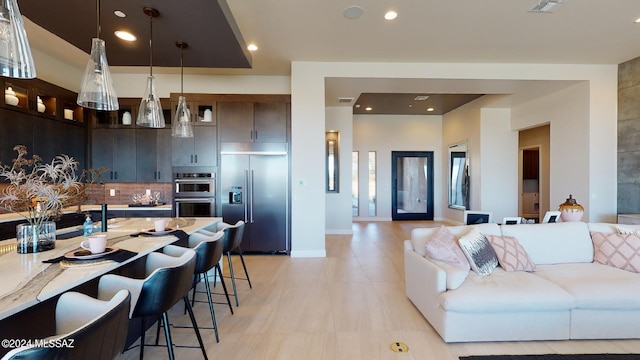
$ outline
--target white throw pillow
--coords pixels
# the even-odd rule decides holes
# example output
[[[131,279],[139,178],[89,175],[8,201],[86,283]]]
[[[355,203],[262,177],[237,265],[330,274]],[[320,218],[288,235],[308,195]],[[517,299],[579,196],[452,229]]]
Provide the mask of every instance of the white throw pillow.
[[[458,242],[463,252],[467,258],[473,271],[483,276],[490,275],[498,265],[498,260],[495,252],[488,240],[478,229],[473,228],[470,232],[460,238]]]

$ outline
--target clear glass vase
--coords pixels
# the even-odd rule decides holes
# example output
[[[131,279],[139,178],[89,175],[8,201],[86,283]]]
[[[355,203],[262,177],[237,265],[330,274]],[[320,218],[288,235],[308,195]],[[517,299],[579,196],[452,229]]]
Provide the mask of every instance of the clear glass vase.
[[[55,248],[56,232],[56,223],[52,221],[47,221],[38,225],[24,224],[20,224],[16,226],[16,238],[18,243],[17,250],[18,253],[32,253],[50,250]]]

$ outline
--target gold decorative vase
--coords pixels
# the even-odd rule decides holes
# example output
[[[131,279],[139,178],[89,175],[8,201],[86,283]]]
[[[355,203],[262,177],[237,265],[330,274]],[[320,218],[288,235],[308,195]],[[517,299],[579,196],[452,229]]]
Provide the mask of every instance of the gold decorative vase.
[[[559,210],[562,214],[560,216],[563,222],[576,222],[581,221],[584,213],[584,209],[582,205],[578,204],[570,193],[569,199],[568,197],[565,202],[559,205]]]

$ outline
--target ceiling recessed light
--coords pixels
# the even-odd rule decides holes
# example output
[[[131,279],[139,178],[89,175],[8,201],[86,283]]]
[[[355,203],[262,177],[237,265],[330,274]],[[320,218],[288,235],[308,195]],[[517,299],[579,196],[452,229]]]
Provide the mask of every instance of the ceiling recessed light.
[[[384,18],[387,20],[392,20],[396,19],[398,15],[395,11],[392,10],[385,13]]]
[[[132,42],[137,40],[137,37],[128,31],[119,30],[114,32],[114,34],[119,38],[123,40]]]
[[[435,109],[431,107],[426,109],[428,110],[426,111],[431,112],[435,110]]]
[[[258,49],[257,45],[253,44],[249,44],[247,47],[248,50],[251,51],[257,51]]]
[[[358,6],[348,6],[343,12],[343,16],[348,19],[354,20],[359,18],[363,15],[363,11],[362,7]]]
[[[415,101],[423,101],[428,99],[430,97],[427,95],[419,95],[414,98]]]
[[[640,23],[640,18],[638,18],[633,22],[637,23]]]
[[[117,17],[124,18],[127,16],[123,11],[119,10],[115,10],[114,13]]]
[[[371,111],[374,109],[371,107],[366,107],[365,110],[367,111]]]

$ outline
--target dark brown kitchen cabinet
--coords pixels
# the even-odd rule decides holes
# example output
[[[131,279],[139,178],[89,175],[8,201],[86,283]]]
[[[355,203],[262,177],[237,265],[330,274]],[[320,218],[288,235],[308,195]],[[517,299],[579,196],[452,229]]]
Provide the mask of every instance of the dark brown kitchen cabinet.
[[[109,182],[136,182],[136,138],[134,129],[113,129],[99,128],[93,129],[92,142],[92,168],[107,167],[108,171],[102,174],[102,180]]]
[[[26,145],[30,158],[33,153],[39,155],[43,162],[50,162],[56,156],[64,154],[74,158],[79,164],[78,176],[86,166],[84,126],[82,124],[60,121],[47,118],[43,118],[26,113],[0,109],[0,152],[0,161],[6,165],[10,165],[17,154],[12,148],[16,145]]]
[[[30,154],[34,154],[33,147],[33,117],[28,114],[11,111],[4,109],[0,109],[0,162],[4,165],[11,165],[17,154],[13,149],[15,145],[25,145]]]
[[[217,106],[220,137],[222,142],[239,142],[282,143],[287,142],[287,104],[283,102],[218,102]]]
[[[136,178],[138,182],[167,182],[171,181],[171,139],[171,129],[166,129],[136,128]]]
[[[214,126],[193,126],[194,137],[190,138],[172,138],[172,166],[217,166],[217,128]]]

